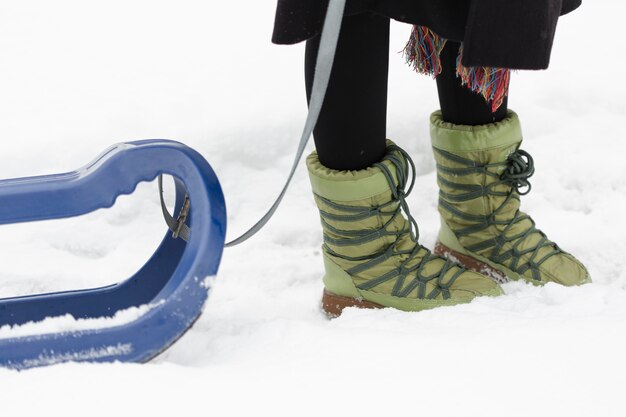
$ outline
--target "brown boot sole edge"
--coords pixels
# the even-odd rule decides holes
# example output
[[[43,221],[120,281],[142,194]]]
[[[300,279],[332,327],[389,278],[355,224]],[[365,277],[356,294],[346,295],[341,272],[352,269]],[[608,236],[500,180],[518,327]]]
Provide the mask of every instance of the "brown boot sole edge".
[[[322,308],[323,310],[329,318],[335,318],[340,316],[344,308],[351,307],[371,309],[377,309],[384,308],[384,306],[371,302],[337,295],[330,292],[325,289],[323,292],[322,301]]]
[[[462,254],[451,249],[439,242],[436,242],[433,253],[437,255],[456,262],[467,269],[484,275],[490,278],[500,284],[511,281],[510,280],[505,273],[493,267],[470,256]]]

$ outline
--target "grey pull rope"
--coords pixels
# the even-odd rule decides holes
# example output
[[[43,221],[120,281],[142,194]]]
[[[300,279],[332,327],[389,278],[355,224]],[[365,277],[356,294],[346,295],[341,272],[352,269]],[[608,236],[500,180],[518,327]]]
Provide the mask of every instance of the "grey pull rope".
[[[253,226],[239,237],[225,244],[225,248],[238,245],[244,242],[261,230],[272,217],[279,206],[291,182],[304,151],[319,117],[329,82],[336,51],[346,0],[330,0],[321,35],[308,113],[297,151],[289,175],[281,192],[265,215]],[[172,233],[174,238],[179,237],[187,241],[191,233],[190,229],[185,223],[189,209],[189,200],[187,196],[177,220],[173,218],[168,211],[163,197],[162,176],[159,176],[158,182],[162,209],[165,220]]]

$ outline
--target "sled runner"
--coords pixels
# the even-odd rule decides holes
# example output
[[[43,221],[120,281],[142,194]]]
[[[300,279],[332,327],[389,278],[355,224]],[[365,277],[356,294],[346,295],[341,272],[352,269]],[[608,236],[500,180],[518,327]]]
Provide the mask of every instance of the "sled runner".
[[[104,361],[145,362],[166,349],[188,330],[200,314],[210,288],[207,279],[217,273],[224,246],[226,220],[224,199],[218,179],[208,163],[200,154],[178,142],[163,140],[149,140],[118,144],[107,150],[88,166],[70,173],[0,181],[0,224],[73,217],[112,206],[119,195],[132,193],[139,182],[153,180],[163,174],[174,176],[176,191],[175,213],[180,213],[174,224],[175,233],[169,231],[154,254],[137,273],[125,281],[102,288],[0,299],[0,327],[41,321],[48,317],[70,315],[77,319],[92,319],[112,316],[119,311],[138,306],[149,306],[144,314],[128,323],[109,327],[0,339],[0,366],[21,369],[69,361]],[[186,236],[177,236],[183,223]]]

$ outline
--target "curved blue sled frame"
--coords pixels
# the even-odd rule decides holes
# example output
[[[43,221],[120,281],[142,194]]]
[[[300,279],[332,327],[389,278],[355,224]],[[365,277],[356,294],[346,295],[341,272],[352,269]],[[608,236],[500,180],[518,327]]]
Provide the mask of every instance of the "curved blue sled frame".
[[[180,209],[188,192],[191,209],[186,223],[193,229],[189,241],[173,238],[169,232],[151,258],[134,276],[120,283],[100,288],[0,299],[0,326],[22,324],[68,314],[77,319],[110,317],[120,310],[142,305],[151,305],[150,309],[135,321],[113,327],[0,339],[0,366],[21,369],[70,361],[108,362],[145,362],[162,352],[187,331],[200,314],[209,292],[206,278],[216,275],[223,251],[226,228],[226,215],[224,199],[218,179],[207,161],[197,152],[181,143],[165,140],[147,140],[119,144],[111,147],[86,167],[70,173],[0,181],[0,224],[73,217],[112,206],[119,195],[132,193],[140,182],[154,180],[158,175],[167,174],[174,176],[176,188],[176,213]]]

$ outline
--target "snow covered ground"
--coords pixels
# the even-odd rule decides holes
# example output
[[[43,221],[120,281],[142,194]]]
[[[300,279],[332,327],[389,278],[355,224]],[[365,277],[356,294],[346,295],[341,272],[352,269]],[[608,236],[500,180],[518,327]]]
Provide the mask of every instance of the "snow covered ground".
[[[110,365],[68,364],[23,372],[0,370],[0,415],[97,415],[343,415],[622,416],[626,413],[623,395],[626,384],[626,168],[626,143],[621,125],[626,121],[622,20],[626,5],[618,0],[587,1],[579,11],[560,20],[550,71],[514,74],[509,105],[521,115],[526,139],[524,148],[534,155],[537,168],[532,192],[522,203],[548,235],[587,264],[595,283],[579,288],[506,284],[506,296],[421,313],[351,310],[331,322],[320,313],[321,280],[320,227],[303,165],[275,219],[249,243],[226,250],[217,282],[203,316],[184,338],[149,365]],[[113,0],[106,2],[32,0],[27,2],[0,2],[0,179],[60,172],[78,168],[114,142],[147,138],[175,138],[201,151],[217,171],[226,195],[230,238],[245,230],[271,205],[287,173],[305,115],[302,66],[303,46],[281,47],[270,44],[275,2],[246,0],[242,2]],[[141,185],[135,194],[121,198],[114,208],[72,220],[4,226],[0,227],[0,296],[90,287],[119,281],[138,269],[153,251],[164,232],[155,183]],[[426,245],[433,245],[438,227],[435,175],[428,137],[428,116],[437,106],[434,82],[411,73],[399,54],[411,28],[393,24],[388,135],[412,153],[420,176],[410,202]]]

